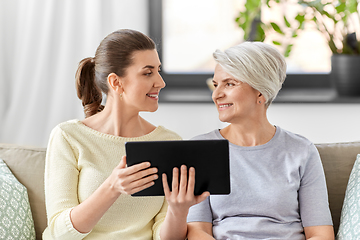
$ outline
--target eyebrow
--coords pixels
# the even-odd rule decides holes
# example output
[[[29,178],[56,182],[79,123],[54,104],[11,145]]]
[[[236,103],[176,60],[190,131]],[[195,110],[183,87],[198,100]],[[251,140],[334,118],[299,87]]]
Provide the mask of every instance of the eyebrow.
[[[151,65],[147,65],[142,68],[144,69],[148,69],[146,68],[153,69],[156,67]],[[159,68],[161,68],[161,65],[159,65]]]
[[[226,78],[219,81],[223,82],[227,82],[232,81],[240,82],[240,81],[233,78]],[[213,79],[212,82],[215,83],[217,82]]]

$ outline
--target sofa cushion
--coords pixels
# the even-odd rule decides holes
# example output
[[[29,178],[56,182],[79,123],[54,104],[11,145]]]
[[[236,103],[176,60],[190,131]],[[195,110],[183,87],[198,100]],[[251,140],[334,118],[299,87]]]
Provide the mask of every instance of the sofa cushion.
[[[339,240],[356,239],[360,239],[360,203],[359,205],[360,199],[360,153],[356,160],[350,175],[347,187],[342,210],[340,224],[338,233],[337,238]]]
[[[27,188],[31,209],[35,226],[36,239],[42,239],[42,233],[47,225],[47,221],[45,207],[44,180],[45,157],[46,153],[46,148],[34,148],[8,144],[0,144],[0,158],[3,159],[6,164],[17,179],[22,184]]]
[[[356,158],[357,154],[360,153],[360,142],[347,142],[343,143],[338,143],[316,144],[316,146],[320,154],[324,169],[326,179],[329,198],[329,204],[332,215],[334,227],[335,234],[337,233],[340,220],[341,211],[345,194],[346,188],[350,174]]]
[[[34,224],[30,207],[27,190],[15,177],[2,159],[0,159],[0,233],[1,239],[35,239],[35,235]]]
[[[45,206],[44,183],[44,173],[46,148],[34,148],[8,144],[0,144],[0,158],[2,158],[15,176],[28,190],[29,199],[35,225],[35,229],[37,237],[36,239],[42,239],[41,235],[47,225]],[[321,157],[324,168],[329,196],[329,204],[333,219],[335,234],[339,225],[342,206],[346,188],[350,173],[358,153],[360,153],[360,142],[348,142],[346,143],[338,143],[316,144]]]

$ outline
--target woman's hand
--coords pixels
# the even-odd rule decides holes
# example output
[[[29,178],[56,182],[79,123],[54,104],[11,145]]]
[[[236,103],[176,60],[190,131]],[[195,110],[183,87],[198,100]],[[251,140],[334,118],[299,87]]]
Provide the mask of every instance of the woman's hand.
[[[97,223],[105,213],[113,204],[121,194],[132,194],[151,186],[154,184],[154,180],[158,178],[156,168],[149,168],[151,163],[141,163],[130,167],[126,167],[126,157],[124,156],[118,166],[114,168],[111,174],[95,192],[83,202],[71,210],[70,215],[71,221],[75,229],[82,233],[88,233]]]
[[[195,170],[192,166],[189,170],[189,179],[187,176],[187,168],[184,164],[181,168],[180,181],[179,183],[179,168],[173,168],[172,191],[170,191],[167,181],[166,173],[162,175],[162,179],[165,196],[169,206],[167,212],[164,222],[162,226],[160,235],[162,239],[185,239],[187,234],[187,224],[186,220],[189,208],[193,205],[199,203],[207,198],[210,194],[209,192],[205,192],[198,196],[194,196],[195,176]]]
[[[158,172],[157,168],[149,168],[151,163],[146,162],[134,165],[130,167],[126,167],[126,156],[123,156],[121,161],[119,165],[115,168],[110,176],[109,180],[112,188],[118,192],[122,194],[126,194],[130,195],[140,191],[154,185],[154,181],[158,178],[157,172]]]
[[[163,174],[162,178],[165,197],[169,205],[169,209],[174,215],[182,214],[187,216],[188,211],[191,206],[201,202],[207,198],[210,194],[209,192],[205,192],[198,196],[194,196],[195,176],[195,170],[192,166],[189,170],[189,179],[187,179],[187,168],[184,164],[181,167],[180,183],[179,180],[179,169],[174,167],[173,172],[172,187],[172,191],[170,191],[167,181],[167,177],[165,173]]]

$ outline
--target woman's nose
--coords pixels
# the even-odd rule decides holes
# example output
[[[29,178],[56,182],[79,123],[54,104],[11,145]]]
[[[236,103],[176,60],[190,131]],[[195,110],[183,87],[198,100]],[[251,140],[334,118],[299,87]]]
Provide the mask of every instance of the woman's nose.
[[[159,74],[158,73],[158,78],[156,82],[154,83],[154,87],[159,88],[163,88],[167,85],[166,84],[163,79],[161,75]]]
[[[213,91],[212,94],[212,98],[214,102],[216,100],[223,97],[224,95],[224,93],[220,87],[216,87]]]

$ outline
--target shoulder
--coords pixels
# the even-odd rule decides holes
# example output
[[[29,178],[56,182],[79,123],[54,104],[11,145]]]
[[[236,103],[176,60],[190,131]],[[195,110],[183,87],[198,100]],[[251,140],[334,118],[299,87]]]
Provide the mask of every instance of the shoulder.
[[[214,130],[210,132],[204,134],[198,135],[190,139],[193,140],[200,140],[217,139],[221,139],[221,136],[218,129],[217,129],[215,130]]]
[[[73,135],[77,136],[81,136],[80,132],[82,131],[81,128],[82,124],[80,120],[74,119],[73,120],[69,120],[65,122],[60,123],[53,128],[50,135],[50,139],[55,138],[60,138],[58,137],[64,138],[68,138],[68,137]]]
[[[162,126],[158,126],[155,131],[157,132],[157,136],[164,140],[182,140],[182,137],[178,134],[177,133]]]
[[[281,128],[277,126],[277,129],[279,133],[279,138],[282,143],[287,146],[296,146],[301,147],[314,145],[310,140],[305,137],[301,135]]]
[[[303,163],[309,163],[309,160],[315,160],[316,162],[320,160],[320,157],[317,149],[314,143],[305,137],[301,135],[279,128],[280,131],[279,134],[278,150],[282,150],[286,152],[290,152],[295,156],[299,156],[302,161],[306,161]]]
[[[53,128],[56,129],[61,129],[65,131],[68,130],[75,129],[73,128],[78,128],[81,123],[81,121],[77,119],[74,119],[70,120],[60,123]]]

